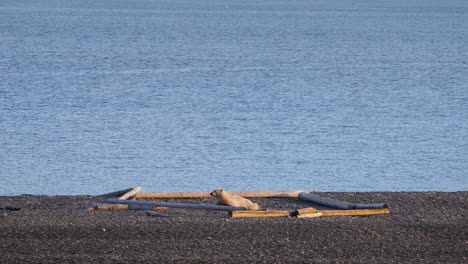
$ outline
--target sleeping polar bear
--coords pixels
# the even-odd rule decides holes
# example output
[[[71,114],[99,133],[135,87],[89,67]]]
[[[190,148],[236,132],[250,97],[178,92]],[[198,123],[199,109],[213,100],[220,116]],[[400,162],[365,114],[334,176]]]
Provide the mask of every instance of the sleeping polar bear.
[[[222,189],[215,189],[209,194],[212,196],[216,198],[217,199],[217,203],[215,204],[222,205],[226,205],[240,207],[244,207],[248,210],[256,210],[260,209],[259,205],[256,203],[251,202],[251,201],[240,196],[234,195],[232,195]]]

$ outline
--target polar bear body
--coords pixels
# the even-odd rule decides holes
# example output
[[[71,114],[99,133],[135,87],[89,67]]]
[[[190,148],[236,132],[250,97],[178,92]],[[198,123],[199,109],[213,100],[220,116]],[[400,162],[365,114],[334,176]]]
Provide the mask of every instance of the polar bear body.
[[[226,205],[238,207],[243,207],[249,210],[258,210],[260,206],[256,203],[254,203],[247,199],[240,196],[234,195],[232,195],[222,189],[216,189],[209,194],[217,199],[217,203],[215,204],[222,205]]]

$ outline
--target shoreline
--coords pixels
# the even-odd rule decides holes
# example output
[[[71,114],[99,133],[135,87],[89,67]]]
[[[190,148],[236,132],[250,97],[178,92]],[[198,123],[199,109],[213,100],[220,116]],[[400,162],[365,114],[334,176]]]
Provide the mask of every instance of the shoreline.
[[[126,263],[130,262],[211,263],[338,263],[466,263],[468,246],[467,221],[468,191],[454,192],[312,192],[321,196],[356,203],[386,202],[389,206],[391,214],[367,216],[337,216],[314,218],[229,218],[226,212],[183,209],[171,209],[161,212],[169,217],[150,217],[143,211],[126,210],[106,211],[85,211],[94,203],[105,202],[106,198],[87,195],[0,196],[0,207],[10,206],[22,208],[18,211],[6,211],[6,217],[0,217],[0,263]],[[259,198],[251,200],[270,210],[291,210],[314,206],[307,202],[286,198]],[[161,199],[160,201],[213,204],[214,198],[195,199]]]

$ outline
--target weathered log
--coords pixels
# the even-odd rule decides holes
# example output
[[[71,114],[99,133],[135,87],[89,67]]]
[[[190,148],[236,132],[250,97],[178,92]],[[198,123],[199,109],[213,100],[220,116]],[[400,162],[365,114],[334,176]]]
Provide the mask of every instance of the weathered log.
[[[372,209],[385,208],[389,207],[387,205],[383,203],[377,204],[357,204],[346,202],[341,201],[328,198],[321,197],[313,194],[302,192],[298,195],[298,199],[310,202],[315,204],[322,205],[328,207],[340,209],[344,210],[357,209]]]
[[[182,199],[203,198],[207,198],[211,197],[209,192],[141,192],[135,195],[135,199]],[[237,195],[246,198],[297,198],[300,192],[309,192],[305,190],[295,190],[291,191],[230,191],[229,193],[233,195]]]
[[[22,209],[20,207],[12,206],[5,206],[5,210],[14,211],[18,211]]]
[[[103,203],[101,204],[95,204],[87,209],[88,211],[95,210],[128,210],[128,205],[120,204],[115,204]]]
[[[233,195],[237,195],[246,198],[297,198],[300,192],[309,192],[305,190],[287,190],[283,191],[240,191],[228,192]]]
[[[345,202],[340,201],[328,198],[321,197],[313,194],[307,193],[300,193],[298,197],[301,201],[302,200],[316,204],[334,208],[342,209],[344,210],[351,209],[353,208],[351,203]]]
[[[272,217],[285,217],[290,216],[290,212],[288,211],[229,211],[229,216],[233,218],[253,218]]]
[[[388,205],[384,203],[371,204],[367,204],[355,203],[354,205],[354,209],[381,209],[388,208]]]
[[[107,202],[111,203],[115,203],[128,204],[130,210],[151,210],[155,206],[159,206],[173,208],[181,208],[192,209],[209,210],[226,211],[241,210],[246,210],[246,208],[242,207],[227,206],[221,205],[216,205],[194,204],[179,203],[165,202],[141,201],[130,200],[108,199],[107,198]]]
[[[134,196],[141,191],[141,186],[138,186],[134,188],[128,192],[118,198],[118,199],[122,200],[126,200],[129,199],[129,198]]]
[[[317,211],[317,209],[315,208],[309,207],[311,208],[306,208],[298,209],[295,211],[295,215],[305,214],[316,213]]]
[[[322,216],[361,216],[370,215],[385,214],[389,214],[390,212],[391,211],[387,208],[383,208],[381,209],[366,209],[346,210],[319,210],[318,212],[322,213]]]
[[[112,192],[99,195],[96,196],[98,197],[107,197],[116,196],[120,196],[134,189],[135,188],[126,188],[128,189],[120,190]]]
[[[129,210],[128,205],[120,204],[113,204],[103,203],[101,204],[97,204],[87,209],[88,211],[93,210]],[[109,194],[115,195],[123,191],[127,191],[117,199],[121,200],[125,200],[133,196],[141,191],[141,187],[139,186],[138,186],[133,188],[125,190],[118,191],[111,193],[105,195],[110,195]],[[104,195],[100,195],[103,196],[105,196]]]
[[[316,213],[311,213],[301,214],[297,215],[297,218],[314,218],[321,217],[322,215],[322,213],[320,212],[314,212]]]
[[[209,192],[141,192],[135,195],[136,200],[137,199],[182,199],[201,198],[207,198],[211,197]]]
[[[147,215],[149,216],[156,217],[168,217],[168,215],[155,212],[156,211],[147,211]]]
[[[129,205],[125,204],[114,204],[106,203],[102,203],[100,204],[96,204],[86,210],[129,210]],[[168,207],[152,206],[154,207],[149,206],[148,209],[155,211],[166,210],[168,210]]]

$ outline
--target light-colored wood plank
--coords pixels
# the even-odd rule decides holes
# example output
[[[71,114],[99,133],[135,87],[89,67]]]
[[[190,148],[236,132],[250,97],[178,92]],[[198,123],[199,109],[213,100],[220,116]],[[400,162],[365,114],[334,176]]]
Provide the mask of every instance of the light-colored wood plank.
[[[233,218],[254,218],[273,217],[286,217],[290,215],[290,211],[231,211],[230,213],[229,211],[229,216]]]
[[[129,199],[129,198],[134,196],[140,192],[142,188],[140,187],[142,186],[138,186],[134,188],[128,192],[118,198],[118,199],[122,200],[126,200]]]
[[[322,216],[322,213],[321,212],[317,212],[315,213],[311,213],[301,214],[297,215],[297,218],[317,218]]]
[[[366,209],[346,210],[319,210],[318,212],[322,213],[322,216],[354,216],[367,215],[388,214],[391,212],[388,208],[383,208],[381,209]]]
[[[304,214],[315,213],[317,212],[317,209],[315,208],[310,207],[308,208],[297,209],[295,213],[296,213],[296,215]]]

